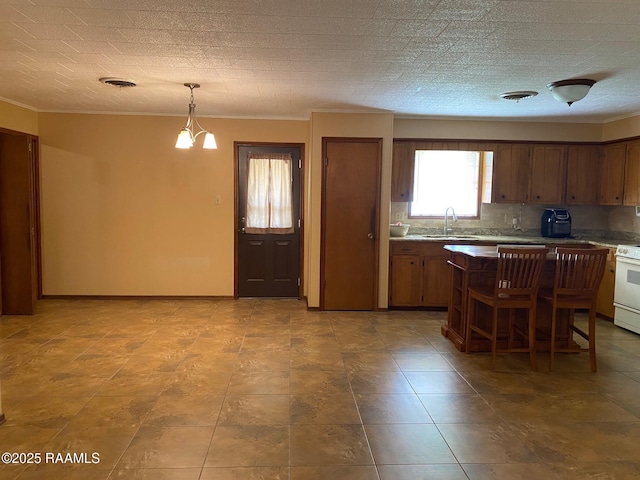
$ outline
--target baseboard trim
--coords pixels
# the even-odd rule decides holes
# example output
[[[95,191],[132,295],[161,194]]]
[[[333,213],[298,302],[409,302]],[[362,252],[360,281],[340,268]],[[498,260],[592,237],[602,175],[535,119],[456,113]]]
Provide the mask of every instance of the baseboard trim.
[[[184,300],[219,300],[234,299],[234,296],[206,296],[166,295],[83,295],[43,295],[42,299],[83,300]]]

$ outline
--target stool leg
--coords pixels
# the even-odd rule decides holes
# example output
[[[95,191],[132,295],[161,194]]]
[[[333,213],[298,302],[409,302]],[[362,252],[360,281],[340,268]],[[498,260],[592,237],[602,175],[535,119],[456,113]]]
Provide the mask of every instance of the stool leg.
[[[529,347],[530,359],[531,367],[533,371],[537,371],[536,343],[536,325],[535,321],[536,315],[536,307],[535,302],[529,310]]]
[[[492,371],[495,367],[495,361],[497,346],[498,312],[499,309],[494,306],[493,310],[492,327],[492,337],[491,335],[492,353],[491,365]]]
[[[597,371],[596,359],[595,344],[595,306],[592,306],[589,311],[588,328],[588,340],[591,369],[592,373]]]
[[[556,339],[557,317],[557,310],[552,302],[552,314],[551,329],[550,333],[551,337],[550,342],[550,371],[553,371],[554,361],[556,349]]]

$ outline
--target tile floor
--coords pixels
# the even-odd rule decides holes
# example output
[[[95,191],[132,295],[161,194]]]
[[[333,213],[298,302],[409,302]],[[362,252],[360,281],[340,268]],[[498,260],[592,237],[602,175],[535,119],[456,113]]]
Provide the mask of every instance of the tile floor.
[[[89,479],[220,480],[253,479],[330,480],[481,479],[640,479],[640,337],[602,321],[598,323],[599,373],[590,373],[587,354],[559,355],[555,372],[550,373],[543,354],[539,373],[529,372],[527,355],[500,356],[496,371],[491,371],[487,354],[459,354],[439,332],[445,312],[308,312],[303,302],[292,300],[44,300],[33,317],[0,317],[0,381],[6,423],[0,427],[0,452],[41,453],[40,465],[0,465],[0,479]],[[46,454],[76,454],[76,463],[64,456],[48,458]],[[95,451],[100,463],[91,463]]]

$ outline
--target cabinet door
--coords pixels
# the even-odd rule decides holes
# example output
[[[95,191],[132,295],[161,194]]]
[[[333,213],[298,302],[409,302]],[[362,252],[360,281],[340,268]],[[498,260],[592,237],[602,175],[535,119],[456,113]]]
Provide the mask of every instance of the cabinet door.
[[[616,267],[615,261],[608,261],[606,264],[604,275],[597,294],[596,309],[597,313],[609,318],[614,318],[614,308],[613,304],[614,298],[615,271]]]
[[[624,175],[627,147],[627,142],[605,145],[604,156],[600,164],[600,180],[599,203],[602,205],[621,205],[623,200]]]
[[[392,174],[391,202],[408,202],[412,201],[413,191],[413,182],[415,155],[415,151],[412,142],[398,141],[393,143]]]
[[[530,158],[530,147],[527,145],[515,145],[500,145],[497,150],[493,163],[492,196],[492,202],[497,203],[524,203],[528,201],[529,184],[531,167]]]
[[[567,171],[565,203],[570,204],[597,205],[598,196],[599,165],[601,153],[601,147],[597,145],[572,145],[568,147],[567,158]]]
[[[531,191],[530,199],[532,203],[536,204],[563,203],[564,199],[565,178],[566,170],[566,147],[562,146],[545,146],[537,145],[532,147]]]
[[[447,261],[449,255],[442,255],[438,256],[429,256],[423,257],[423,297],[422,306],[443,307],[448,306],[451,283],[450,277],[451,273]]]
[[[628,142],[624,179],[624,196],[623,205],[640,205],[640,141]]]
[[[391,259],[390,274],[390,293],[389,304],[392,306],[420,306],[422,294],[422,270],[421,259],[419,255],[392,255]]]

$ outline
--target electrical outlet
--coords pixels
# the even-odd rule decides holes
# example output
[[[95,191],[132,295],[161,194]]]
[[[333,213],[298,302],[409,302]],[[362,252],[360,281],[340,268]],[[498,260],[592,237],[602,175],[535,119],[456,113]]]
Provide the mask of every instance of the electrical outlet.
[[[395,216],[395,220],[398,221],[403,221],[404,219],[404,214],[402,213],[396,213]]]

